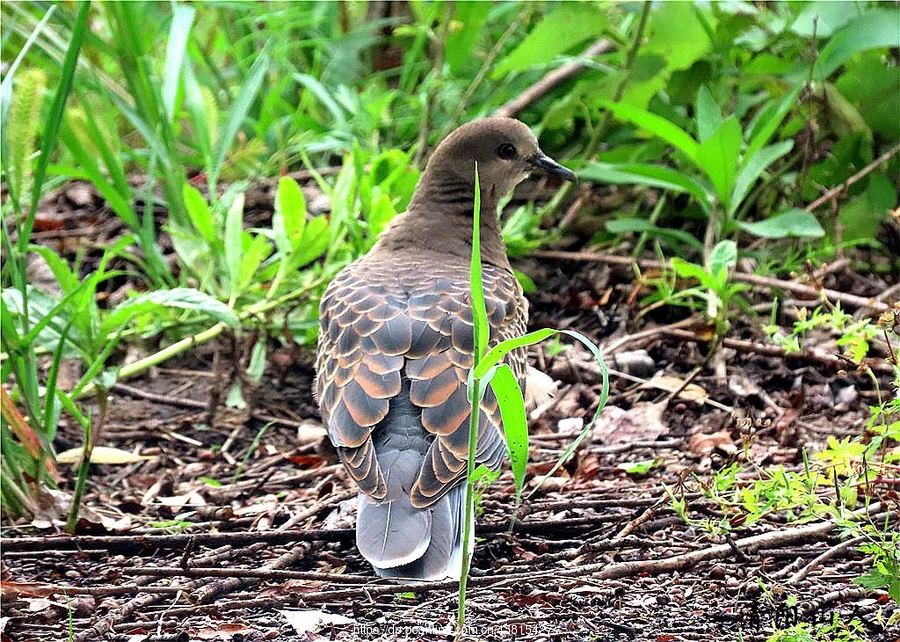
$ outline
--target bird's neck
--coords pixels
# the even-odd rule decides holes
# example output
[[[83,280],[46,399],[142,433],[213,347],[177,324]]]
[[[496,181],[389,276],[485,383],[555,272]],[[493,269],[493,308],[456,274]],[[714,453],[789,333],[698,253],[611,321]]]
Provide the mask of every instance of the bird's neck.
[[[471,254],[471,249],[474,197],[473,184],[444,176],[439,182],[426,174],[420,182],[405,214],[386,229],[382,237],[382,242],[396,247],[406,247],[430,249],[449,254],[457,254],[468,258]],[[508,268],[509,263],[503,241],[497,210],[500,198],[488,187],[483,184],[480,209],[480,237],[482,262]]]

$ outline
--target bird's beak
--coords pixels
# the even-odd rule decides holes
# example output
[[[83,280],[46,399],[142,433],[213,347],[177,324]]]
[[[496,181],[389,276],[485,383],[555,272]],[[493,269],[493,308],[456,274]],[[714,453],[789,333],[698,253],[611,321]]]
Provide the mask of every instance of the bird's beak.
[[[561,165],[551,158],[539,150],[536,154],[526,159],[527,163],[534,168],[550,174],[559,176],[565,180],[575,182],[577,177],[571,170]]]

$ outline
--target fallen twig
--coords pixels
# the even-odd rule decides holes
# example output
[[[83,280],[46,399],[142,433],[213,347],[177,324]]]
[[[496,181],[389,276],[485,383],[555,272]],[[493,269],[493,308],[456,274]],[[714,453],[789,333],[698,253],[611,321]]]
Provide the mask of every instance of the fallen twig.
[[[850,177],[842,183],[834,188],[830,189],[821,196],[805,207],[806,211],[811,212],[843,191],[857,182],[900,151],[900,144],[897,144],[858,172]]]
[[[867,298],[826,288],[818,288],[794,281],[789,281],[739,272],[734,272],[731,277],[737,281],[770,288],[776,288],[807,296],[811,299],[818,300],[823,295],[832,301],[836,301],[856,307],[872,309],[882,313],[890,308],[887,304],[874,298]],[[598,262],[617,265],[637,265],[644,269],[672,269],[670,263],[647,259],[636,259],[612,254],[588,252],[573,252],[553,250],[539,250],[531,253],[531,257],[588,262]]]
[[[495,111],[496,116],[513,117],[546,94],[559,84],[573,77],[582,71],[586,65],[585,60],[578,60],[561,66],[549,73],[518,96],[504,104]],[[611,41],[604,39],[596,42],[580,54],[579,58],[586,59],[612,51],[615,47]]]

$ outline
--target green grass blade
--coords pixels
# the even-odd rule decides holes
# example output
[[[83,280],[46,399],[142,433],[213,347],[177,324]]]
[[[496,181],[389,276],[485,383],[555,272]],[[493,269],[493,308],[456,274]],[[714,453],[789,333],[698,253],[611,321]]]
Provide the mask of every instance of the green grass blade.
[[[590,433],[596,421],[608,402],[609,394],[609,371],[601,352],[596,345],[579,332],[571,330],[558,330],[557,332],[571,337],[582,343],[593,355],[597,361],[601,372],[601,391],[597,409],[590,421],[583,428],[579,434],[561,455],[559,459],[552,469],[542,477],[545,479],[550,478],[572,455]],[[529,495],[529,497],[540,487],[540,483]]]
[[[181,69],[184,63],[187,42],[190,35],[192,22],[196,11],[194,7],[184,4],[175,4],[173,11],[172,22],[169,30],[163,81],[163,106],[166,118],[169,123],[173,122]]]
[[[607,109],[617,116],[629,121],[635,125],[650,132],[673,145],[693,162],[697,163],[698,144],[689,134],[672,122],[660,116],[646,110],[629,105],[605,100],[601,100],[600,106]]]
[[[211,194],[215,193],[215,188],[227,154],[258,93],[270,64],[270,57],[265,48],[254,62],[242,84],[237,91],[234,101],[229,110],[225,125],[219,138],[216,142],[213,154],[213,164],[207,171]]]
[[[60,75],[59,84],[48,112],[40,146],[41,151],[34,173],[30,210],[19,233],[18,243],[19,249],[23,254],[28,243],[37,211],[37,206],[41,193],[44,180],[57,139],[59,130],[64,114],[65,106],[73,84],[76,64],[79,56],[81,45],[88,27],[88,18],[89,2],[85,1],[79,5]]]
[[[477,366],[485,353],[488,340],[489,331],[484,298],[480,246],[480,209],[481,203],[480,184],[477,164],[476,160],[474,170],[475,190],[474,195],[473,218],[472,252],[470,268],[470,289],[473,314],[473,331],[474,359],[473,368]]]
[[[539,343],[544,340],[557,333],[557,330],[551,329],[541,329],[519,337],[512,338],[501,342],[495,346],[481,358],[477,366],[473,368],[475,378],[482,379],[489,369],[497,365],[508,353],[517,348],[525,347]]]
[[[496,370],[490,384],[499,404],[516,490],[516,501],[520,500],[523,487],[528,456],[528,436],[525,403],[523,395],[518,382],[511,368],[506,364],[501,364]]]

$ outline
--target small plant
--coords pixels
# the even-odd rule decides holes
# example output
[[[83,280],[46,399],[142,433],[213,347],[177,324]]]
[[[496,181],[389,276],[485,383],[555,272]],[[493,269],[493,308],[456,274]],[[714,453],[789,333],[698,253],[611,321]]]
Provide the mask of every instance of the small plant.
[[[676,287],[675,281],[665,275],[661,278],[649,281],[658,289],[643,301],[647,305],[643,313],[660,305],[675,305],[696,308],[703,307],[713,327],[715,346],[724,337],[730,326],[729,320],[736,305],[745,311],[750,309],[748,303],[739,294],[748,289],[747,285],[733,282],[729,276],[737,261],[737,246],[733,241],[728,240],[719,242],[711,251],[707,268],[675,256],[671,261],[676,277],[694,280],[698,284],[687,287]]]
[[[480,412],[476,410],[480,406],[489,386],[498,401],[516,489],[516,511],[521,498],[528,455],[528,436],[524,395],[510,366],[502,361],[510,352],[530,346],[557,335],[565,334],[581,342],[593,353],[601,369],[602,384],[599,402],[592,421],[587,423],[581,432],[563,454],[548,476],[567,460],[589,433],[596,419],[605,406],[609,393],[609,378],[608,371],[599,349],[580,333],[569,330],[543,329],[503,341],[488,349],[490,327],[485,306],[480,248],[480,222],[481,192],[476,162],[474,170],[474,182],[473,227],[470,284],[473,318],[473,363],[468,376],[467,391],[470,408],[468,454],[466,484],[466,515],[463,534],[462,567],[459,588],[459,604],[457,622],[458,638],[463,632],[465,621],[465,597],[470,561],[470,536],[473,530],[472,518],[476,493],[475,485],[491,478],[475,463]]]
[[[767,642],[864,642],[867,638],[862,624],[856,617],[846,621],[839,613],[832,613],[830,618],[827,622],[819,623],[799,622],[783,628],[775,626],[776,631],[767,638]]]

